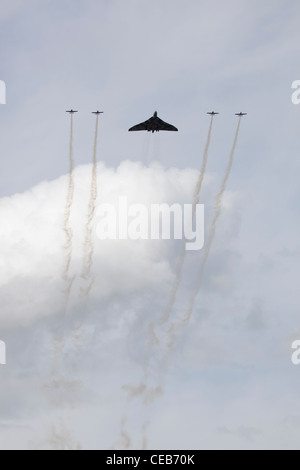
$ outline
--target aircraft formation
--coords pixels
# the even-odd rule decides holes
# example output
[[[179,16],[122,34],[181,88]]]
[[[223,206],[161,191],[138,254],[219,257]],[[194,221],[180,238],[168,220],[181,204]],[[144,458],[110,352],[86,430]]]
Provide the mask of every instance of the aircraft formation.
[[[145,131],[155,133],[153,132],[166,131],[171,131],[178,132],[178,130],[175,126],[168,123],[159,118],[156,110],[151,118],[145,121],[134,126],[129,129],[129,132],[134,131]],[[219,112],[211,111],[206,113],[213,117],[220,114]],[[68,113],[72,115],[79,111],[71,109],[66,111]],[[91,113],[98,116],[104,112],[98,110]],[[239,113],[235,113],[236,116],[242,117],[248,114],[241,112]]]
[[[203,275],[215,236],[218,220],[222,211],[222,202],[233,163],[242,119],[247,113],[240,112],[234,114],[239,118],[237,124],[233,142],[225,172],[215,199],[214,212],[207,235],[207,239],[197,271],[194,286],[190,291],[186,310],[179,316],[173,315],[179,291],[183,278],[186,255],[185,245],[183,244],[176,269],[173,283],[166,306],[159,316],[148,325],[148,351],[142,364],[143,374],[140,385],[130,384],[126,387],[128,395],[127,403],[130,403],[133,397],[141,399],[144,404],[149,402],[149,397],[154,400],[153,390],[163,391],[166,367],[171,353],[179,337],[181,329],[189,322],[195,308],[196,300],[201,290],[203,282]],[[80,295],[82,299],[88,300],[94,282],[93,267],[95,252],[93,229],[98,192],[97,151],[99,116],[104,112],[98,110],[91,113],[95,115],[96,126],[95,130],[90,188],[90,193],[85,224],[85,231],[82,264],[80,278]],[[73,146],[73,115],[79,111],[71,109],[66,111],[70,116],[69,174],[67,182],[67,195],[64,213],[65,214],[63,227],[65,238],[62,248],[64,252],[64,259],[62,277],[65,283],[64,294],[64,309],[66,314],[75,276],[72,276],[70,269],[74,244],[71,211],[73,206],[75,189]],[[210,117],[209,128],[203,154],[201,166],[193,193],[193,218],[195,221],[196,213],[195,208],[200,201],[203,183],[206,172],[214,119],[219,112],[212,111],[207,113]],[[150,132],[169,131],[178,132],[177,127],[160,119],[156,110],[151,118],[133,126],[127,131],[145,131]],[[120,425],[120,437],[125,437],[130,443],[130,437],[126,429],[128,417],[125,409]],[[152,364],[153,356],[151,348],[162,346],[161,352],[162,354],[155,364],[156,372]],[[62,350],[57,342],[55,358],[62,358]],[[148,422],[142,427],[143,441],[145,441]],[[79,327],[79,337],[84,334],[84,321]],[[160,340],[162,330],[165,336],[165,346]],[[156,388],[151,384],[157,380]],[[76,345],[78,351],[82,347]]]

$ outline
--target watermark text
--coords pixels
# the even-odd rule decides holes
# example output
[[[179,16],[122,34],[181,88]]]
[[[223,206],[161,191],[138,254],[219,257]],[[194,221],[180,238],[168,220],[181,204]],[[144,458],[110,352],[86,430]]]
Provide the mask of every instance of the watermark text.
[[[195,207],[191,204],[175,204],[171,205],[165,204],[152,204],[148,206],[144,204],[129,204],[126,196],[120,197],[117,204],[103,204],[99,205],[96,211],[96,215],[99,219],[96,230],[97,235],[100,240],[172,240],[186,240],[186,251],[192,251],[201,250],[204,245],[204,204],[199,204]]]
[[[5,105],[6,103],[6,83],[4,81],[0,80],[0,104],[1,104]]]
[[[292,103],[296,105],[299,105],[300,103],[300,80],[295,80],[292,84],[292,89],[294,89],[297,91],[294,91],[291,97]]]
[[[300,340],[295,340],[292,344],[291,348],[295,351],[293,353],[291,359],[293,364],[296,365],[300,365]]]
[[[1,341],[0,342],[0,365],[6,365],[6,346],[5,342]]]

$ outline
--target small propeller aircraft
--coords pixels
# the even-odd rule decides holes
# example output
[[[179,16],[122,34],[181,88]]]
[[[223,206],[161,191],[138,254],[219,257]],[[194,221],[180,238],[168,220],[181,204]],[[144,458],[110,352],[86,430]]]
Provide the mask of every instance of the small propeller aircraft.
[[[214,116],[220,114],[217,112],[211,111],[213,112],[207,112],[208,115]]]
[[[71,109],[71,110],[66,111],[67,113],[72,114],[79,112],[76,110]]]
[[[237,113],[234,115],[242,117],[243,116],[247,115],[247,113],[239,112],[241,113]]]

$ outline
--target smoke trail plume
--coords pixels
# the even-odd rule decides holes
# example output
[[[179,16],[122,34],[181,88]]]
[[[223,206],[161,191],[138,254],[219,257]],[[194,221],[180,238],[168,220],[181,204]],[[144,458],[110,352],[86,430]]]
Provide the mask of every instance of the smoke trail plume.
[[[154,136],[154,147],[153,152],[154,160],[160,160],[160,134],[158,131]]]
[[[70,219],[74,195],[74,179],[73,134],[73,116],[71,113],[70,118],[70,131],[69,154],[69,171],[68,178],[67,195],[64,213],[64,217],[63,230],[65,234],[66,241],[63,247],[65,255],[65,264],[63,269],[62,278],[67,286],[64,291],[65,297],[65,301],[64,312],[66,313],[67,306],[74,278],[69,278],[69,273],[72,256],[73,231],[70,225]],[[63,322],[60,320],[58,328],[53,331],[53,347],[54,357],[48,384],[44,387],[50,392],[48,398],[55,406],[59,406],[63,399],[69,403],[71,392],[66,388],[75,386],[75,382],[67,384],[63,376],[59,374],[57,364],[61,364],[64,356],[64,352],[66,345],[66,337],[63,331]],[[73,438],[65,425],[61,423],[60,428],[52,427],[50,434],[49,442],[52,448],[60,450],[71,449],[81,449],[79,444],[73,444]]]
[[[201,169],[199,175],[194,192],[193,203],[193,221],[195,216],[197,204],[199,204],[201,191],[208,160],[208,154],[211,138],[214,116],[211,116],[210,124],[203,156]],[[181,280],[182,272],[184,264],[186,253],[185,246],[183,243],[182,249],[177,268],[176,272],[176,276],[173,284],[169,301],[163,317],[160,324],[166,323],[169,319],[173,308],[176,301],[178,290]],[[155,340],[155,335],[153,331],[151,331],[152,341]]]
[[[206,169],[207,165],[208,158],[208,154],[211,138],[213,124],[214,116],[211,116],[210,124],[206,143],[204,151],[202,165],[199,176],[194,193],[193,208],[193,216],[195,216],[196,207],[199,202],[200,198],[200,194]]]
[[[88,214],[85,229],[84,254],[82,271],[81,276],[85,281],[90,281],[88,286],[84,289],[81,289],[82,294],[86,296],[88,295],[92,286],[91,275],[91,270],[92,266],[94,249],[92,233],[92,224],[94,216],[97,197],[98,193],[97,182],[97,153],[98,133],[99,115],[97,115],[96,120],[96,124],[94,141],[93,154],[93,162],[91,184],[90,198],[88,208]]]
[[[165,370],[176,340],[178,331],[183,325],[189,321],[193,312],[195,302],[201,287],[204,269],[209,256],[212,243],[215,235],[217,222],[221,213],[223,196],[225,191],[227,182],[230,175],[237,143],[241,121],[241,117],[238,123],[230,156],[225,175],[222,181],[220,189],[216,199],[215,212],[211,226],[208,240],[200,268],[196,286],[192,294],[187,312],[184,317],[180,321],[170,324],[167,332],[168,336],[168,342],[165,354],[158,367],[159,373],[160,371],[157,389],[162,391],[163,387],[163,379],[165,374]],[[200,175],[194,196],[194,208],[199,200],[199,194],[202,186],[203,176]],[[211,123],[207,143],[205,150],[202,168],[205,169],[206,163],[212,124],[212,120]],[[147,396],[148,390],[147,386],[144,386],[144,390],[139,393],[141,395]],[[148,364],[147,362],[145,365],[145,374],[147,374]],[[182,269],[184,258],[179,265]],[[178,286],[181,278],[179,277],[176,284]],[[145,430],[143,427],[144,440],[146,436]],[[154,334],[154,333],[151,329],[151,333]]]
[[[61,422],[57,426],[53,425],[51,429],[50,435],[48,439],[51,449],[58,450],[82,450],[81,444],[75,440],[72,434],[68,428],[65,424],[61,418]]]
[[[132,445],[131,439],[125,428],[126,426],[127,421],[127,417],[126,414],[124,414],[121,421],[121,432],[122,444],[125,448],[127,451]]]
[[[205,249],[203,256],[202,262],[200,268],[196,286],[190,300],[189,306],[185,316],[182,320],[183,323],[187,322],[190,320],[194,307],[194,305],[202,284],[202,280],[205,266],[210,253],[211,246],[215,235],[217,222],[221,213],[223,196],[225,191],[227,182],[230,175],[237,143],[240,128],[241,120],[240,116],[235,135],[234,142],[231,151],[229,160],[225,174],[218,194],[216,200],[214,217],[211,224],[209,236]]]
[[[159,321],[159,325],[163,325],[169,321],[171,313],[175,304],[181,280],[186,254],[185,244],[183,243],[177,267],[175,279],[172,288],[169,301],[162,317]],[[163,379],[164,371],[168,358],[168,352],[165,357],[161,362],[159,368],[159,372],[161,376],[158,381],[158,385],[155,390],[156,394],[153,395],[152,400],[148,400],[149,392],[151,395],[151,389],[146,384],[149,377],[149,359],[146,359],[144,366],[144,375],[143,386],[141,389],[137,389],[137,396],[143,397],[144,404],[148,404],[155,400],[155,398],[163,393]],[[200,200],[200,195],[208,161],[208,155],[211,139],[214,117],[215,116],[211,116],[207,138],[203,154],[202,163],[199,175],[194,192],[193,199],[192,217],[194,221],[197,205]],[[158,346],[160,342],[155,333],[155,323],[150,323],[148,331],[148,337],[149,341],[152,346],[156,345]],[[170,347],[173,341],[173,331],[174,325],[171,325],[168,331],[168,346]],[[143,438],[143,449],[147,439],[146,434],[147,426],[142,428]]]
[[[66,242],[63,247],[65,252],[65,266],[63,272],[62,278],[66,283],[66,289],[65,291],[67,298],[69,297],[72,285],[73,279],[69,277],[69,271],[71,262],[72,252],[73,229],[70,226],[70,218],[73,201],[74,193],[74,181],[73,172],[74,168],[73,147],[73,116],[71,113],[70,133],[69,156],[69,170],[68,183],[66,204],[65,208],[63,229],[66,237]]]

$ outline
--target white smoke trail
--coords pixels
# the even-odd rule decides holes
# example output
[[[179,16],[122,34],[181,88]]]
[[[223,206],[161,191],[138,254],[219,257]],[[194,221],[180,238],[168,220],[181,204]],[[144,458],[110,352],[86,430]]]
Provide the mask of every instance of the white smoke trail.
[[[139,385],[125,385],[121,388],[127,392],[127,409],[134,398],[135,399],[141,399],[145,407],[148,407],[154,403],[159,397],[163,395],[162,379],[158,380],[159,384],[158,386],[149,385],[147,382],[149,376],[143,379]],[[120,440],[118,445],[121,445],[128,449],[132,446],[132,440],[129,433],[126,429],[128,422],[128,414],[126,410],[123,414],[120,425]],[[142,438],[142,450],[146,449],[148,444],[147,431],[150,423],[148,419],[147,419],[142,426],[141,430]],[[163,370],[161,366],[159,370]]]
[[[94,248],[92,232],[92,223],[94,218],[96,202],[98,193],[97,182],[97,153],[98,133],[99,115],[97,115],[96,120],[96,124],[94,141],[93,154],[93,162],[91,184],[90,201],[89,199],[87,222],[85,228],[84,254],[82,271],[81,276],[86,282],[90,281],[88,285],[85,289],[81,288],[81,293],[87,297],[92,287],[93,282],[91,279],[91,271],[93,259]]]
[[[225,175],[222,181],[220,189],[216,199],[215,212],[211,226],[208,240],[202,261],[195,289],[194,290],[190,299],[188,310],[183,318],[177,322],[170,324],[167,332],[168,336],[168,340],[167,349],[157,368],[159,379],[156,389],[163,392],[163,385],[166,367],[178,336],[178,330],[182,328],[185,323],[188,323],[192,315],[196,299],[201,287],[204,269],[209,256],[212,243],[215,235],[217,222],[221,213],[223,196],[225,191],[227,182],[230,175],[237,143],[241,121],[241,117],[238,123],[230,156]],[[142,391],[141,388],[139,395],[144,396],[144,404],[149,390],[149,389],[145,383]],[[148,378],[149,363],[147,362],[144,367],[145,378]],[[202,182],[200,176],[197,187],[201,189]],[[196,188],[194,202],[198,200]],[[144,438],[146,429],[143,429]]]
[[[62,406],[71,405],[78,395],[81,390],[83,385],[80,379],[70,378],[66,378],[64,368],[68,363],[68,356],[71,350],[74,358],[77,353],[81,351],[85,344],[85,340],[84,336],[85,332],[83,324],[73,326],[72,330],[68,333],[64,330],[64,324],[60,321],[58,327],[53,339],[54,343],[54,355],[51,373],[49,380],[45,387],[50,403],[59,409]],[[98,116],[97,114],[94,146],[93,153],[93,163],[90,201],[89,201],[84,250],[84,256],[82,272],[82,277],[86,280],[90,280],[93,253],[92,226],[97,195],[97,161],[96,157],[97,151],[98,127]],[[69,279],[69,271],[72,254],[72,246],[73,232],[70,226],[70,215],[73,202],[74,188],[73,171],[74,167],[73,152],[73,117],[71,114],[70,150],[69,154],[70,164],[68,188],[67,199],[65,211],[64,228],[67,240],[64,248],[66,252],[66,266],[63,274],[63,278],[67,284],[66,292],[66,305],[71,291],[73,279]],[[50,443],[53,448],[63,449],[80,448],[80,443],[73,444],[72,436],[66,425],[57,426],[51,428],[51,438]],[[92,285],[89,285],[83,294],[87,295]],[[72,371],[74,376],[74,366]]]
[[[81,388],[80,381],[66,379],[59,366],[63,367],[67,344],[67,337],[64,328],[64,320],[60,319],[57,326],[53,331],[53,354],[52,365],[48,381],[44,386],[49,402],[59,409],[62,404],[70,404],[76,390]],[[70,120],[69,166],[67,195],[64,213],[64,218],[63,229],[66,237],[66,241],[63,247],[65,255],[65,262],[62,277],[66,285],[64,292],[65,296],[65,301],[64,312],[66,315],[67,306],[71,291],[74,278],[69,276],[70,266],[72,258],[72,253],[73,231],[70,225],[70,219],[74,196],[74,179],[73,134],[73,116],[71,113]],[[80,449],[80,444],[75,442],[69,429],[63,422],[62,416],[61,421],[59,425],[51,427],[50,435],[48,442],[52,448],[62,450],[69,449],[71,450]]]
[[[182,273],[185,260],[186,253],[185,244],[183,244],[179,259],[178,265],[177,266],[175,279],[172,288],[169,300],[163,316],[159,322],[160,326],[168,322],[172,311],[176,301],[179,287],[181,282]],[[200,198],[200,194],[206,170],[208,159],[208,155],[211,139],[214,117],[215,116],[211,116],[209,128],[205,147],[202,160],[202,164],[199,175],[194,192],[193,201],[193,221],[195,216],[197,204],[199,204]],[[149,339],[152,344],[158,343],[158,340],[155,334],[154,329],[154,324],[150,324],[149,329]]]
[[[159,161],[160,159],[160,132],[156,132],[155,134],[154,132],[153,147],[153,157],[155,161]]]
[[[126,414],[124,414],[121,421],[121,445],[123,445],[127,451],[132,445],[131,439],[128,433],[125,428],[126,426],[127,421],[127,417]]]
[[[185,323],[189,321],[191,317],[196,299],[201,288],[204,270],[207,261],[209,256],[213,240],[215,235],[217,222],[221,213],[223,196],[225,191],[228,179],[231,171],[239,133],[241,121],[241,117],[240,116],[238,123],[230,156],[226,171],[218,194],[216,200],[214,217],[211,224],[209,236],[205,249],[197,280],[196,286],[194,290],[190,299],[189,306],[185,315],[182,320],[182,323]]]
[[[73,278],[69,278],[69,271],[71,262],[72,254],[72,249],[73,231],[70,225],[70,218],[73,201],[74,193],[74,181],[73,172],[74,168],[73,147],[73,116],[71,113],[70,132],[69,157],[69,170],[68,181],[67,196],[64,215],[64,221],[63,228],[66,238],[66,242],[63,247],[65,254],[65,265],[63,271],[62,277],[66,284],[65,292],[67,300],[68,300],[73,282]]]
[[[128,386],[123,388],[131,389],[131,398],[136,397],[141,397],[145,405],[148,405],[163,393],[163,381],[164,371],[168,358],[168,352],[161,362],[158,368],[158,372],[160,376],[158,380],[158,386],[153,389],[147,385],[150,377],[150,369],[149,358],[146,358],[143,368],[144,370],[144,376],[140,385],[135,388],[135,394],[132,393],[133,387]],[[172,288],[168,304],[161,319],[156,323],[161,326],[170,320],[170,316],[176,301],[179,287],[181,282],[182,273],[186,255],[185,244],[183,244],[179,259],[174,282]],[[201,168],[194,192],[193,197],[193,207],[192,216],[194,221],[197,205],[200,200],[200,195],[208,161],[208,155],[211,139],[214,117],[215,116],[211,116],[209,128],[203,155]],[[148,337],[150,345],[154,346],[155,345],[159,347],[160,343],[155,333],[155,327],[158,326],[154,323],[150,323],[148,330]],[[147,439],[146,433],[147,431],[147,426],[144,426],[142,430],[143,438],[143,446]],[[172,335],[172,331],[168,331],[168,335]]]
[[[28,442],[28,450],[56,450],[65,451],[63,450],[82,451],[82,446],[75,438],[69,428],[69,425],[65,424],[64,417],[60,417],[57,424],[52,424],[50,428],[46,432],[44,436],[40,433],[39,437]]]
[[[64,421],[63,417],[61,417],[59,423],[52,425],[47,442],[51,449],[56,450],[73,450],[71,451],[78,450],[76,451],[82,450],[82,446],[74,437],[69,429],[69,427]]]
[[[146,164],[148,165],[150,160],[149,154],[150,154],[149,150],[150,146],[150,133],[148,132],[145,134],[143,147],[142,154],[144,156]]]
[[[202,165],[199,176],[194,193],[193,208],[193,218],[195,215],[196,207],[200,200],[200,194],[202,187],[203,182],[206,169],[208,160],[208,153],[210,145],[211,139],[212,130],[213,126],[214,116],[211,116],[210,124],[206,143],[203,155]]]

